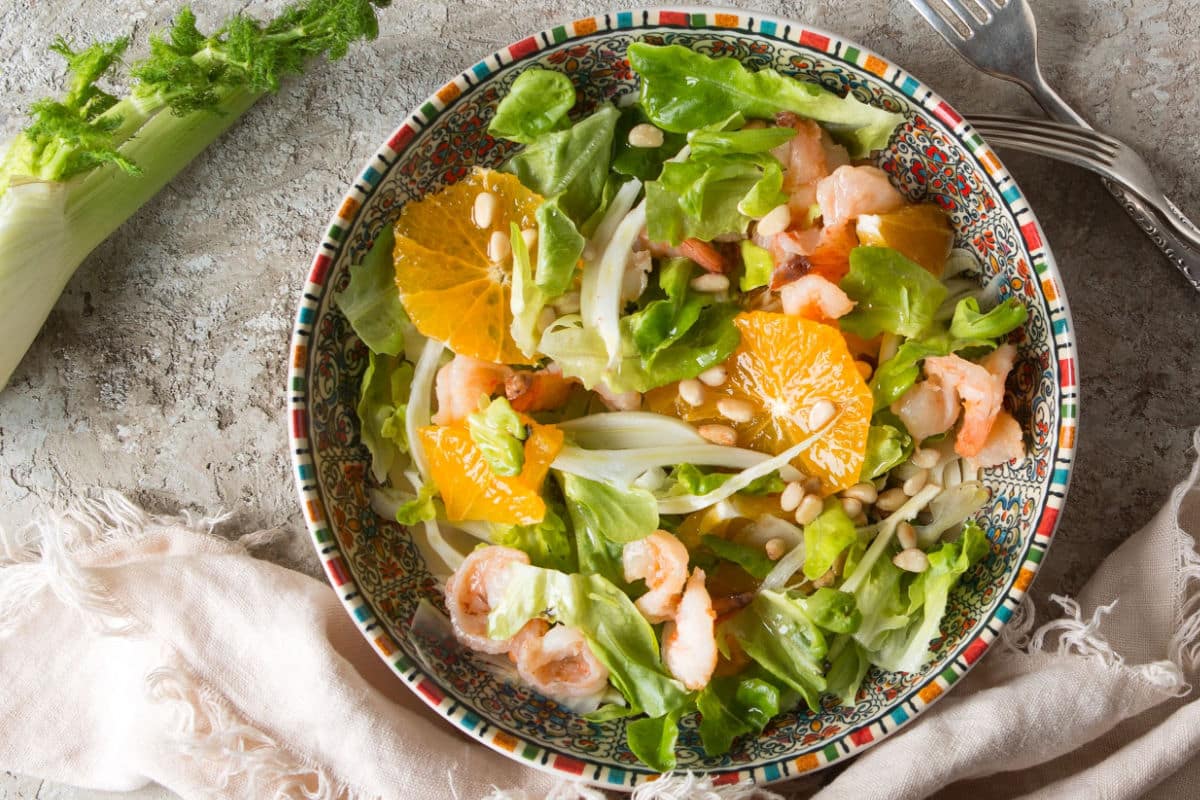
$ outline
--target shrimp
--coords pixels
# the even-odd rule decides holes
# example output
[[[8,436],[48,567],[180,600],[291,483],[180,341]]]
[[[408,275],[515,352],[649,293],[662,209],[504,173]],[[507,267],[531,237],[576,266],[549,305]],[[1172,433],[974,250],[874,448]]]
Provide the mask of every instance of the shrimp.
[[[671,674],[691,690],[698,690],[707,685],[717,665],[718,653],[715,637],[715,614],[709,593],[705,585],[705,573],[696,567],[687,582],[686,587],[674,618],[663,627],[663,660]]]
[[[891,405],[892,412],[896,414],[916,441],[945,432],[953,426],[959,415],[959,396],[953,385],[946,387],[939,378],[932,377],[924,381],[916,384]]]
[[[990,430],[982,448],[972,459],[977,467],[986,468],[999,465],[1016,459],[1021,460],[1025,455],[1023,433],[1020,424],[1006,411],[1000,411]]]
[[[479,360],[457,354],[449,363],[439,369],[436,376],[435,387],[438,409],[431,419],[436,425],[448,425],[463,421],[471,414],[478,411],[480,396],[490,397],[503,387],[512,370],[505,366]]]
[[[925,359],[925,371],[927,375],[939,377],[943,385],[953,386],[963,403],[963,420],[955,442],[955,451],[962,457],[974,457],[983,449],[994,422],[1002,408],[1006,378],[1014,363],[1016,348],[1007,344],[998,348],[977,365],[953,355]]]
[[[514,371],[505,381],[505,394],[515,411],[527,413],[556,409],[565,404],[575,383],[572,379],[565,378],[556,364],[552,364],[545,369],[533,371],[523,370]]]
[[[776,235],[770,249],[777,265],[772,277],[772,289],[810,272],[818,274],[836,283],[849,272],[849,254],[859,243],[853,227],[848,221],[838,225],[801,230],[790,230]]]
[[[529,565],[530,559],[526,553],[512,548],[492,545],[473,551],[447,581],[445,593],[446,604],[456,638],[465,645],[477,651],[493,654],[503,653],[509,650],[512,640],[494,640],[487,636],[488,613],[507,588],[510,565],[517,563]]]
[[[784,185],[785,190],[791,192],[805,186],[810,186],[829,174],[825,148],[822,142],[822,128],[811,120],[803,119],[790,120],[784,117],[783,121],[796,130],[796,135],[789,141],[788,156],[785,162],[786,170]]]
[[[649,591],[636,601],[636,605],[649,622],[654,623],[668,621],[674,614],[687,579],[687,568],[689,556],[687,549],[674,535],[662,530],[658,530],[645,538],[626,544],[621,552],[625,579],[628,583],[643,578]]]
[[[809,274],[782,287],[780,293],[784,314],[804,317],[817,321],[834,320],[850,312],[855,304],[840,287],[818,274]]]
[[[825,226],[835,226],[864,214],[885,213],[900,208],[904,202],[902,195],[891,185],[885,172],[873,166],[842,166],[820,181],[817,187],[817,201],[821,210]]]
[[[607,408],[613,411],[629,411],[641,409],[642,395],[635,391],[617,393],[608,388],[606,384],[602,382],[595,384],[593,389]]]
[[[553,699],[560,701],[598,695],[607,687],[609,671],[596,657],[588,643],[577,629],[561,624],[550,627],[544,620],[536,619],[528,622],[515,637],[509,654],[523,680],[538,691]]]

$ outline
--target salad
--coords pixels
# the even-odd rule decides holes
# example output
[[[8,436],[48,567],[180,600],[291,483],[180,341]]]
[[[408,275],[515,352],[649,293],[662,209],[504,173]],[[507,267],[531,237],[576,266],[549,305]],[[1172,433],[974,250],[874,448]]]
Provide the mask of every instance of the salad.
[[[1004,337],[1026,320],[1025,307],[972,280],[973,256],[953,248],[953,231],[939,206],[909,203],[867,157],[886,146],[901,117],[769,70],[755,71],[679,47],[636,43],[627,51],[640,95],[580,113],[569,77],[533,67],[521,73],[497,107],[488,132],[512,145],[500,170],[472,169],[446,188],[407,205],[357,266],[337,302],[370,352],[357,410],[374,477],[373,508],[406,525],[442,561],[447,625],[482,664],[597,721],[625,718],[629,749],[654,770],[672,769],[679,717],[698,710],[700,737],[708,754],[721,754],[789,708],[854,702],[868,669],[921,670],[956,583],[990,549],[986,535],[969,517],[988,500],[979,471],[1024,456],[1022,428],[1002,405],[1015,350]]]

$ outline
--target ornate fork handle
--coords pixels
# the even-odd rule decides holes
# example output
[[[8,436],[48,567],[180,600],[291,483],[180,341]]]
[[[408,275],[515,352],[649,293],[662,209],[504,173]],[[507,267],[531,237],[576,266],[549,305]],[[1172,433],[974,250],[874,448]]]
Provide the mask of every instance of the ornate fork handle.
[[[1103,179],[1104,185],[1125,211],[1168,259],[1184,276],[1196,290],[1200,292],[1200,253],[1190,248],[1165,225],[1151,207],[1142,200],[1116,183],[1107,179]],[[1179,213],[1183,225],[1191,223]]]

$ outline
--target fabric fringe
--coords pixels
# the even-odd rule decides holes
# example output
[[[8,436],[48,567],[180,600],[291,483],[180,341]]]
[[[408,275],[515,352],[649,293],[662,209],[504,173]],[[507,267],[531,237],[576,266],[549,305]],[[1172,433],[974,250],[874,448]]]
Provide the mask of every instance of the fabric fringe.
[[[1168,657],[1183,669],[1186,674],[1194,676],[1200,669],[1200,587],[1194,584],[1200,584],[1200,555],[1197,551],[1194,539],[1177,526],[1177,532],[1180,563],[1175,590],[1180,600],[1177,615],[1177,629],[1168,646]],[[1187,479],[1173,491],[1171,499],[1171,512],[1176,521],[1184,501],[1200,481],[1200,428],[1193,433],[1193,447],[1198,456]]]
[[[665,774],[653,782],[644,784],[633,791],[629,800],[784,800],[783,796],[747,782],[715,787],[710,777],[687,772],[683,773]],[[543,800],[605,800],[606,796],[602,791],[580,783],[570,782],[559,782]],[[506,791],[493,787],[492,791],[481,800],[541,800],[522,790]]]
[[[273,738],[247,723],[222,699],[179,670],[164,666],[147,676],[147,690],[154,700],[173,704],[176,715],[176,740],[186,755],[214,766],[218,771],[217,784],[225,790],[233,780],[243,780],[245,785],[241,790],[246,797],[286,800],[368,800],[363,795],[331,777],[325,769],[296,756],[277,743]]]

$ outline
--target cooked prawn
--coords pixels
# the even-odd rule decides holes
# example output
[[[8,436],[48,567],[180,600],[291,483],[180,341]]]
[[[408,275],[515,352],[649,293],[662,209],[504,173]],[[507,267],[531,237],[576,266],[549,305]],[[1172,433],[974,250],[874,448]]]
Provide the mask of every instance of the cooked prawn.
[[[956,355],[928,358],[925,362],[926,375],[939,377],[943,385],[953,386],[963,404],[963,418],[955,443],[955,451],[961,456],[972,457],[978,454],[983,448],[993,424],[1002,408],[1005,381],[1015,359],[1015,347],[1007,344],[998,348],[977,365],[967,361]]]
[[[625,581],[645,580],[648,591],[636,601],[636,605],[645,617],[652,623],[664,622],[674,615],[682,591],[687,580],[688,550],[674,535],[662,530],[658,530],[645,538],[626,544],[621,552]]]
[[[449,363],[439,369],[435,381],[435,387],[438,409],[431,419],[437,425],[448,425],[463,421],[471,414],[478,410],[481,396],[490,397],[498,392],[512,372],[511,368],[457,354]]]
[[[891,409],[904,424],[909,432],[918,443],[928,437],[940,434],[948,430],[953,426],[959,415],[959,397],[953,385],[946,387],[939,378],[932,377],[916,384],[891,405]]]
[[[536,619],[528,622],[515,637],[509,654],[523,680],[531,686],[552,699],[563,701],[570,699],[597,695],[606,689],[609,675],[608,669],[598,660],[583,636],[577,629],[561,624],[550,627],[544,620]]]
[[[546,368],[535,371],[521,370],[515,371],[505,380],[505,394],[515,411],[528,413],[559,408],[565,404],[575,383],[572,379],[565,378],[557,364],[552,364]]]
[[[776,269],[772,277],[772,289],[810,272],[818,274],[833,282],[839,282],[849,270],[849,254],[859,243],[853,227],[848,221],[837,225],[799,230],[788,230],[776,235],[769,248],[776,262]]]
[[[1022,428],[1012,415],[1002,410],[997,416],[990,430],[982,448],[972,459],[977,467],[984,468],[996,466],[1010,461],[1024,459],[1025,453]]]
[[[488,614],[507,588],[510,566],[515,563],[530,564],[527,553],[511,548],[493,545],[477,549],[470,554],[448,579],[445,592],[446,605],[456,638],[471,649],[492,654],[503,653],[509,650],[512,639],[494,640],[487,636]]]
[[[850,312],[855,304],[840,287],[818,274],[809,274],[784,286],[780,292],[783,310],[785,314],[804,317],[818,321],[834,320]]]
[[[821,209],[824,226],[836,226],[864,214],[884,213],[898,209],[904,204],[904,198],[890,183],[886,173],[874,166],[842,166],[820,181],[817,187],[817,201]]]
[[[593,389],[607,408],[613,411],[629,411],[641,409],[642,395],[635,391],[617,393],[608,388],[606,384],[602,382],[595,384]]]
[[[715,614],[709,593],[705,585],[705,573],[696,567],[689,578],[674,618],[663,627],[663,656],[664,662],[671,674],[691,690],[698,690],[707,685],[717,665],[718,653],[715,637]]]

